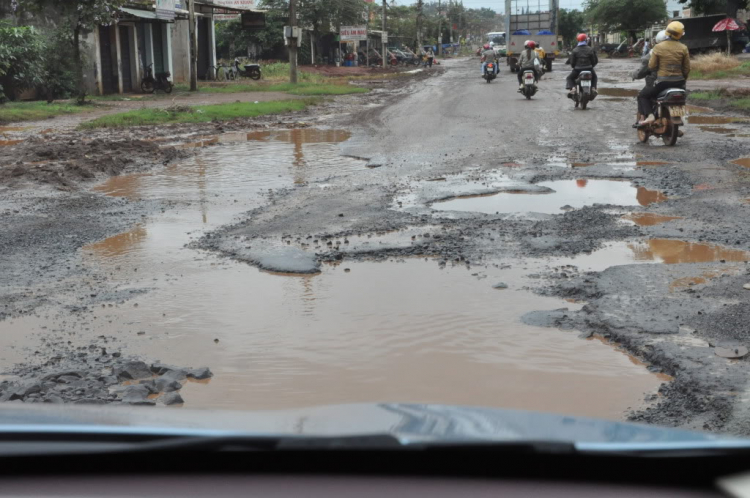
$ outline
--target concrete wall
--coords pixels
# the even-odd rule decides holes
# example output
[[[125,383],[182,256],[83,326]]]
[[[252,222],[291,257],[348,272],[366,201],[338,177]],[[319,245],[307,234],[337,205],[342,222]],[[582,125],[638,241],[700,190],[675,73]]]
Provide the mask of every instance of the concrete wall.
[[[189,82],[190,72],[189,43],[189,22],[186,20],[176,20],[171,28],[171,32],[173,75],[173,81],[176,83],[185,83]]]

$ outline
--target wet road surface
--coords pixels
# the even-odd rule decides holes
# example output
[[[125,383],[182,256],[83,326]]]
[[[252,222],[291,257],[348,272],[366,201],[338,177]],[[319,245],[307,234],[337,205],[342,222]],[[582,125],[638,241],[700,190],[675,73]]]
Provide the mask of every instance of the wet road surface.
[[[210,365],[215,377],[183,388],[187,408],[268,409],[363,401],[399,401],[486,405],[618,418],[654,405],[674,384],[704,381],[674,358],[673,348],[708,344],[681,334],[698,326],[682,312],[669,324],[646,314],[640,322],[627,323],[623,307],[639,294],[637,279],[651,272],[661,280],[645,283],[652,301],[742,275],[750,247],[736,232],[746,227],[717,217],[739,215],[746,197],[727,162],[750,154],[743,146],[715,143],[715,132],[689,127],[677,148],[667,150],[660,142],[639,146],[629,125],[634,106],[631,88],[609,88],[583,112],[564,97],[562,65],[544,77],[538,95],[529,102],[516,92],[516,77],[505,71],[490,86],[477,77],[474,59],[450,61],[445,74],[416,83],[389,105],[363,105],[318,118],[314,126],[278,130],[219,133],[162,143],[197,152],[158,169],[113,177],[93,187],[95,194],[135,205],[160,205],[119,233],[83,246],[76,257],[86,277],[120,291],[138,290],[136,297],[98,302],[79,314],[63,299],[30,316],[15,316],[0,322],[0,339],[5,365],[25,360],[45,336],[58,335],[84,345],[101,334],[117,336],[128,353],[181,365]],[[744,120],[700,114],[695,124],[731,126],[741,134]],[[609,308],[617,309],[618,327],[599,327]],[[746,383],[740,368],[730,364],[732,390]],[[616,303],[602,301],[619,287],[632,290]],[[701,428],[706,416],[667,421]],[[602,340],[579,339],[598,327]],[[535,312],[556,309],[552,323]],[[600,71],[627,65],[607,61]]]

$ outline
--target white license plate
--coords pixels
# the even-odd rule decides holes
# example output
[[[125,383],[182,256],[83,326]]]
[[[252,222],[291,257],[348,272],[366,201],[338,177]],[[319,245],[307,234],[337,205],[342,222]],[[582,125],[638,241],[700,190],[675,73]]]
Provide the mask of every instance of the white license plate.
[[[671,117],[683,117],[687,115],[686,107],[684,106],[669,106],[669,112]]]
[[[582,88],[583,87],[590,87],[591,85],[591,81],[585,80],[583,81],[581,81]]]

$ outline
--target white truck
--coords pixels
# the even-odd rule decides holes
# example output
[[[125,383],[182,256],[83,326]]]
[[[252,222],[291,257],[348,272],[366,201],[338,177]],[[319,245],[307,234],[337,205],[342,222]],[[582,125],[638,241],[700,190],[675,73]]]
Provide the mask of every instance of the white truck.
[[[518,58],[526,40],[534,40],[545,52],[545,64],[547,72],[552,70],[552,62],[560,52],[557,33],[558,29],[558,0],[538,0],[537,5],[530,4],[528,0],[506,0],[506,15],[505,19],[507,36],[507,64],[512,72],[516,72],[518,68]]]

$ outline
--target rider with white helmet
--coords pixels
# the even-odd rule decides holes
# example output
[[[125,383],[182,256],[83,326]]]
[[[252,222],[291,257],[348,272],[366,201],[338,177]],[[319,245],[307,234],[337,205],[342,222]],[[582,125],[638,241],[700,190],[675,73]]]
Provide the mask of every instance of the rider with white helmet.
[[[685,33],[684,25],[678,21],[673,21],[667,26],[666,33],[667,38],[655,46],[651,52],[648,66],[649,70],[656,73],[656,82],[653,86],[644,88],[639,94],[638,99],[639,115],[646,118],[639,125],[647,125],[656,121],[651,106],[651,99],[655,98],[660,92],[670,88],[684,88],[690,72],[690,55],[687,47],[679,41]]]

